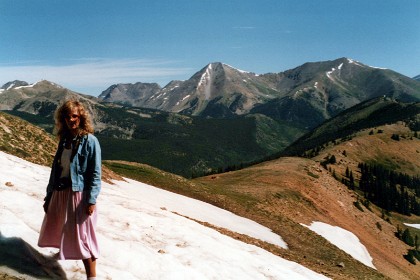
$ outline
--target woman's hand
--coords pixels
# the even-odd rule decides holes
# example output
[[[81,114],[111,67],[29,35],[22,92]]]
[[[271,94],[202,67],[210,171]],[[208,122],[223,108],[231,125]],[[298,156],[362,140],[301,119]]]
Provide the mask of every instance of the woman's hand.
[[[87,213],[90,217],[92,215],[96,208],[96,205],[92,204],[89,204],[87,209]]]
[[[48,212],[48,208],[50,200],[51,200],[52,194],[53,193],[48,193],[46,197],[44,198],[44,202],[43,207],[45,214]]]
[[[48,212],[48,206],[49,202],[47,201],[45,201],[43,205],[43,207],[45,214]]]

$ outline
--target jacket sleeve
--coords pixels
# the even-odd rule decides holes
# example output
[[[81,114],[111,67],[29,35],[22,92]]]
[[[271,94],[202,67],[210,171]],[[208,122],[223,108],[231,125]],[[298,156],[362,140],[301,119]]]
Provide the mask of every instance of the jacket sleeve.
[[[101,189],[101,150],[99,142],[95,136],[89,134],[89,148],[88,146],[89,152],[88,159],[89,181],[90,182],[89,187],[90,196],[89,197],[89,204],[95,204],[98,196]]]

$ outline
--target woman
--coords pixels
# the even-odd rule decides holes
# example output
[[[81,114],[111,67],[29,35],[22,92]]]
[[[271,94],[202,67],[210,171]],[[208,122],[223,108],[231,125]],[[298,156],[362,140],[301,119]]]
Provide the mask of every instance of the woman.
[[[88,279],[96,279],[96,260],[99,255],[99,250],[95,230],[97,216],[96,201],[101,188],[101,152],[99,142],[93,134],[93,126],[89,114],[79,101],[69,100],[59,107],[55,114],[55,131],[60,141],[53,163],[44,204],[45,214],[38,242],[39,247],[53,247],[60,248],[59,259],[82,259]]]

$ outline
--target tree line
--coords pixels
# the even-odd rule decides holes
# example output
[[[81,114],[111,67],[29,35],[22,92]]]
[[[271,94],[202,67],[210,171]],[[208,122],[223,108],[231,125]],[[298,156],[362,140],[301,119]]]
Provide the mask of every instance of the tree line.
[[[420,215],[420,202],[418,198],[420,195],[420,177],[416,176],[410,176],[406,174],[390,170],[378,164],[372,164],[360,163],[358,166],[361,173],[361,177],[359,183],[359,188],[363,193],[365,198],[387,211],[392,211],[407,215],[413,214]]]

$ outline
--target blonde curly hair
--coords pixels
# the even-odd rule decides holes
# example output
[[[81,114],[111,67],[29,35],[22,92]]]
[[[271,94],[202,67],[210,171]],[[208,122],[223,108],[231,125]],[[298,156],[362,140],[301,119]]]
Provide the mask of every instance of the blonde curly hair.
[[[78,110],[80,122],[79,129],[79,135],[94,134],[94,129],[90,114],[89,113],[81,102],[77,100],[67,100],[56,110],[54,118],[55,120],[55,126],[54,131],[58,139],[64,139],[65,137],[69,137],[70,133],[66,123],[66,119],[71,113],[74,108],[77,108]]]

